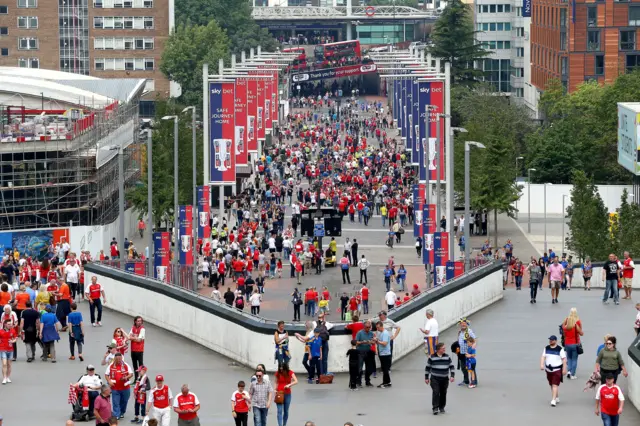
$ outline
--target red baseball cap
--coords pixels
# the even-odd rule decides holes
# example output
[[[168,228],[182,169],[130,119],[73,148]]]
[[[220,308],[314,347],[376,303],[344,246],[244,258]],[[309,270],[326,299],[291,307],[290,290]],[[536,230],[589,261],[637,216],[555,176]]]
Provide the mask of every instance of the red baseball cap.
[[[164,381],[164,379],[163,375],[157,375],[155,379],[157,382],[162,381]]]

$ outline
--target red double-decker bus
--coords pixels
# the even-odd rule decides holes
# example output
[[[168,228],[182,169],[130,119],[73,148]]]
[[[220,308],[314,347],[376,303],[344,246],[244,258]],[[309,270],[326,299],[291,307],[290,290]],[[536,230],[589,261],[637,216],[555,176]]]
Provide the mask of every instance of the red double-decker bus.
[[[356,40],[346,41],[319,45],[315,47],[314,52],[315,59],[318,63],[327,60],[340,58],[346,56],[350,56],[361,57],[360,41]]]
[[[281,51],[284,53],[297,53],[298,55],[292,62],[292,64],[287,68],[290,69],[297,70],[306,68],[307,63],[307,59],[305,49],[302,47],[294,47],[290,48],[286,48]]]

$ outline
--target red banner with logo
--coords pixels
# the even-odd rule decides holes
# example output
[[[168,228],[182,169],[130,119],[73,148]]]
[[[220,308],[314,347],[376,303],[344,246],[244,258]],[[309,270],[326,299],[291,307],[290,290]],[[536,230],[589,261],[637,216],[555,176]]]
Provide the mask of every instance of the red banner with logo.
[[[247,153],[258,153],[257,125],[257,109],[258,105],[257,94],[257,80],[253,79],[247,79]]]
[[[248,80],[243,78],[238,78],[235,82],[235,133],[236,157],[236,165],[248,165],[247,132],[247,113],[248,109],[247,102],[247,88]]]
[[[262,79],[257,80],[257,111],[256,115],[257,131],[257,140],[260,142],[265,140],[265,100],[266,84],[266,80]],[[259,142],[258,146],[260,146]]]

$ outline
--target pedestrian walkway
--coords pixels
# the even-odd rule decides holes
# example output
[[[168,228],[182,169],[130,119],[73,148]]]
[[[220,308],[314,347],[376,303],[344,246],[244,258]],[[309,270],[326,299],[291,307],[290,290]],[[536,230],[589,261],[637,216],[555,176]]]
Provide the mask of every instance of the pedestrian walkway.
[[[584,382],[593,369],[596,349],[605,333],[616,334],[621,351],[627,360],[626,350],[632,339],[631,323],[635,315],[632,303],[602,306],[598,292],[562,292],[559,305],[551,305],[546,288],[535,305],[530,305],[526,292],[506,291],[504,300],[470,317],[471,327],[478,336],[478,388],[473,390],[455,386],[450,387],[446,415],[437,417],[438,424],[448,426],[470,424],[482,426],[507,425],[517,422],[519,426],[600,424],[600,420],[593,415],[594,391],[583,393]],[[396,423],[421,424],[431,420],[430,407],[431,390],[424,382],[425,357],[422,350],[417,350],[395,364],[392,373],[393,388],[385,390],[375,388],[352,392],[347,389],[348,376],[339,374],[332,385],[308,385],[303,381],[293,388],[289,425],[301,425],[309,419],[319,426],[342,425],[345,421],[372,426]],[[93,363],[104,378],[104,368],[98,366],[115,327],[130,328],[132,317],[106,311],[102,328],[87,328],[85,362],[67,360],[68,352],[67,335],[57,345],[58,363],[25,362],[23,345],[19,343],[19,361],[14,364],[13,384],[0,387],[0,414],[9,425],[62,425],[72,411],[67,403],[68,384],[82,375],[86,363]],[[228,400],[238,380],[249,380],[253,372],[186,339],[148,324],[145,358],[150,378],[162,373],[175,396],[184,382],[199,396],[202,406],[200,417],[202,425],[232,424]],[[544,373],[539,370],[540,356],[550,334],[557,334],[559,325],[571,307],[577,307],[585,330],[584,344],[585,354],[579,358],[578,380],[564,382],[560,388],[561,403],[555,408],[549,406],[550,394]],[[619,425],[628,426],[640,424],[640,414],[628,400]],[[455,337],[455,330],[449,330],[440,336],[448,348]],[[267,422],[276,425],[276,408],[272,405]],[[127,424],[132,417],[133,407],[131,399],[123,424]],[[293,341],[291,351],[302,351],[302,345]],[[88,304],[82,303],[81,312],[88,319]],[[621,376],[620,384],[624,393],[629,385]],[[37,404],[32,404],[29,396],[37,394]],[[174,414],[171,425],[177,425],[177,419]],[[372,382],[380,384],[381,375]],[[336,336],[331,339],[345,339],[349,337]],[[328,356],[345,356],[339,352]],[[124,358],[130,363],[129,354]],[[270,371],[276,366],[268,365]]]

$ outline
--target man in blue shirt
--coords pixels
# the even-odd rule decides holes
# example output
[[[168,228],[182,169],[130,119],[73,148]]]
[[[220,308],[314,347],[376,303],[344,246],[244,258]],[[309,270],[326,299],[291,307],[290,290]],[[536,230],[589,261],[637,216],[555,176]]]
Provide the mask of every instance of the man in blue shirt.
[[[390,289],[391,282],[391,278],[393,275],[393,271],[388,264],[385,268],[384,273],[384,279],[386,287],[386,288],[387,293]]]
[[[380,388],[386,388],[391,387],[390,374],[389,374],[391,366],[391,344],[390,346],[391,338],[389,332],[385,330],[382,321],[378,321],[376,324],[376,334],[375,341],[377,345],[377,349],[383,374],[383,383],[377,386]]]
[[[565,270],[566,271],[568,264],[568,263],[566,259],[566,255],[564,252],[562,255],[562,259],[560,263]],[[567,288],[567,274],[564,274],[564,278],[562,284],[561,283],[561,288],[562,290],[566,290]]]
[[[317,376],[316,382],[318,385],[321,373],[322,349],[322,340],[320,336],[321,328],[315,328],[314,331],[314,336],[310,338],[307,343],[309,347],[310,355],[310,363],[308,383],[312,384],[316,372]]]
[[[370,381],[370,377],[375,369],[375,356],[371,346],[375,343],[375,336],[372,330],[372,324],[370,320],[367,320],[364,324],[364,329],[360,330],[356,335],[357,349],[360,355],[359,362],[359,366],[358,387],[362,387],[362,368],[364,363],[365,369],[365,383],[367,387],[373,387]]]

